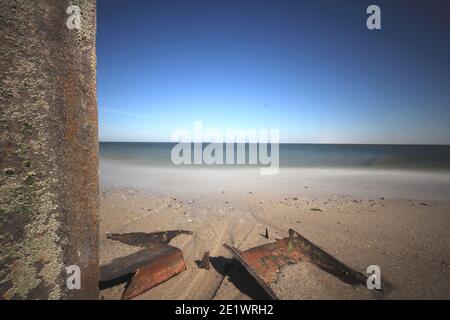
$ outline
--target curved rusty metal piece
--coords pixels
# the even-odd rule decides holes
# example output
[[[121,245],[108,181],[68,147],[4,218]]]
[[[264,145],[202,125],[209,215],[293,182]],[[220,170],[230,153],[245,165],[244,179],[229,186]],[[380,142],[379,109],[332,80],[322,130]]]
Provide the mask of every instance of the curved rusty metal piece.
[[[123,294],[122,299],[130,299],[135,297],[176,275],[186,269],[186,266],[181,249],[167,245],[154,249],[144,249],[129,255],[115,259],[109,264],[100,267],[100,281],[105,282],[111,281],[125,276],[134,274],[131,279],[130,283]]]
[[[282,272],[284,266],[302,261],[307,261],[314,264],[323,270],[337,277],[341,280],[352,285],[365,284],[367,278],[363,274],[356,271],[347,266],[305,238],[294,230],[290,229],[289,236],[282,239],[277,239],[276,242],[266,244],[251,248],[242,252],[237,249],[224,244],[224,247],[229,250],[235,259],[239,261],[261,286],[272,299],[279,299],[270,286],[270,283],[276,282],[278,278],[278,274]]]
[[[259,267],[258,258],[254,257],[253,259],[249,257],[244,257],[242,252],[235,248],[231,247],[226,244],[222,245],[228,250],[229,250],[233,257],[242,264],[269,296],[274,300],[278,300],[277,295],[273,291],[268,284],[263,278],[262,274],[266,273],[264,269]],[[264,252],[264,247],[260,254],[255,255],[262,257],[268,256]],[[271,272],[269,268],[267,268],[267,272]],[[255,247],[255,248],[257,252],[259,247]]]
[[[129,285],[123,294],[122,299],[131,299],[137,296],[180,273],[186,269],[185,260],[184,262],[182,251],[176,247],[167,246],[169,249],[165,251],[158,258],[142,267],[138,268]]]
[[[314,263],[323,270],[334,275],[346,283],[353,285],[366,284],[367,277],[363,274],[354,270],[338,260],[314,244],[292,229],[289,229],[289,243],[294,247],[299,248],[303,256],[310,262]]]

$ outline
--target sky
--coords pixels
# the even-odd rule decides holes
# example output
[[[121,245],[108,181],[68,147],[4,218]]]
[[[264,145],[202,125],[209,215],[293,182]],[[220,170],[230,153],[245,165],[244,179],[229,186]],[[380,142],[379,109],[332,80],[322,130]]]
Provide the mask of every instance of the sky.
[[[450,144],[450,1],[442,0],[351,1],[223,0],[97,0],[97,83],[100,141],[170,142],[172,131],[181,128],[193,131],[194,121],[202,121],[204,129],[279,129],[281,142],[292,143],[445,144]],[[367,6],[375,4],[381,8],[381,30],[370,30],[366,28]]]

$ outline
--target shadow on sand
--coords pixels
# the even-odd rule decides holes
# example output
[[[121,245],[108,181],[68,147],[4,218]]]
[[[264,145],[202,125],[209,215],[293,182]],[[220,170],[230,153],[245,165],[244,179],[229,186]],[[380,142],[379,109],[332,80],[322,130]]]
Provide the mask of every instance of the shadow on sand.
[[[252,299],[259,300],[269,300],[270,298],[267,293],[263,290],[257,282],[239,262],[231,258],[219,257],[210,257],[210,262],[217,272],[228,279],[240,292],[248,296]]]

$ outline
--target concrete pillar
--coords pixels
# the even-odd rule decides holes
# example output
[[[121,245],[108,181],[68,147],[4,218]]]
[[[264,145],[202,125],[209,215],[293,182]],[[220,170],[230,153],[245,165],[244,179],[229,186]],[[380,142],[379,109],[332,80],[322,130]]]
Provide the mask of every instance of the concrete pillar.
[[[96,0],[0,0],[0,243],[0,299],[98,299],[98,132],[96,89]],[[81,269],[81,289],[69,290],[66,285],[66,266],[75,265]],[[66,24],[70,15],[66,12],[69,5],[76,5],[80,8],[81,20],[80,29],[69,29]]]

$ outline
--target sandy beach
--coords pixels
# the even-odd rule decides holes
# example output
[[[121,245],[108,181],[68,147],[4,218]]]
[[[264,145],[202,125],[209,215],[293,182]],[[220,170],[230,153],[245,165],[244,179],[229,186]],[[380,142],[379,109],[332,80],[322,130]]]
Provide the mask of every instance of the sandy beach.
[[[292,228],[349,266],[364,274],[369,265],[380,265],[383,279],[393,286],[381,295],[370,292],[365,288],[349,288],[337,291],[326,285],[338,279],[323,272],[309,273],[307,265],[298,273],[287,288],[278,288],[285,299],[449,299],[450,277],[450,209],[449,174],[434,173],[324,170],[287,169],[272,177],[262,177],[255,170],[173,169],[125,167],[109,162],[102,162],[101,167],[102,179],[100,241],[101,264],[105,264],[115,258],[129,254],[140,249],[105,238],[107,233],[148,232],[182,229],[194,231],[194,235],[179,235],[170,244],[182,249],[188,270],[136,298],[139,299],[263,299],[268,297],[222,245],[226,243],[243,250],[287,236],[288,229]],[[100,291],[104,299],[120,299],[125,283]],[[210,251],[212,269],[199,269],[196,263],[206,251]],[[302,278],[319,280],[313,283],[302,281]],[[270,239],[262,237],[267,227]]]

